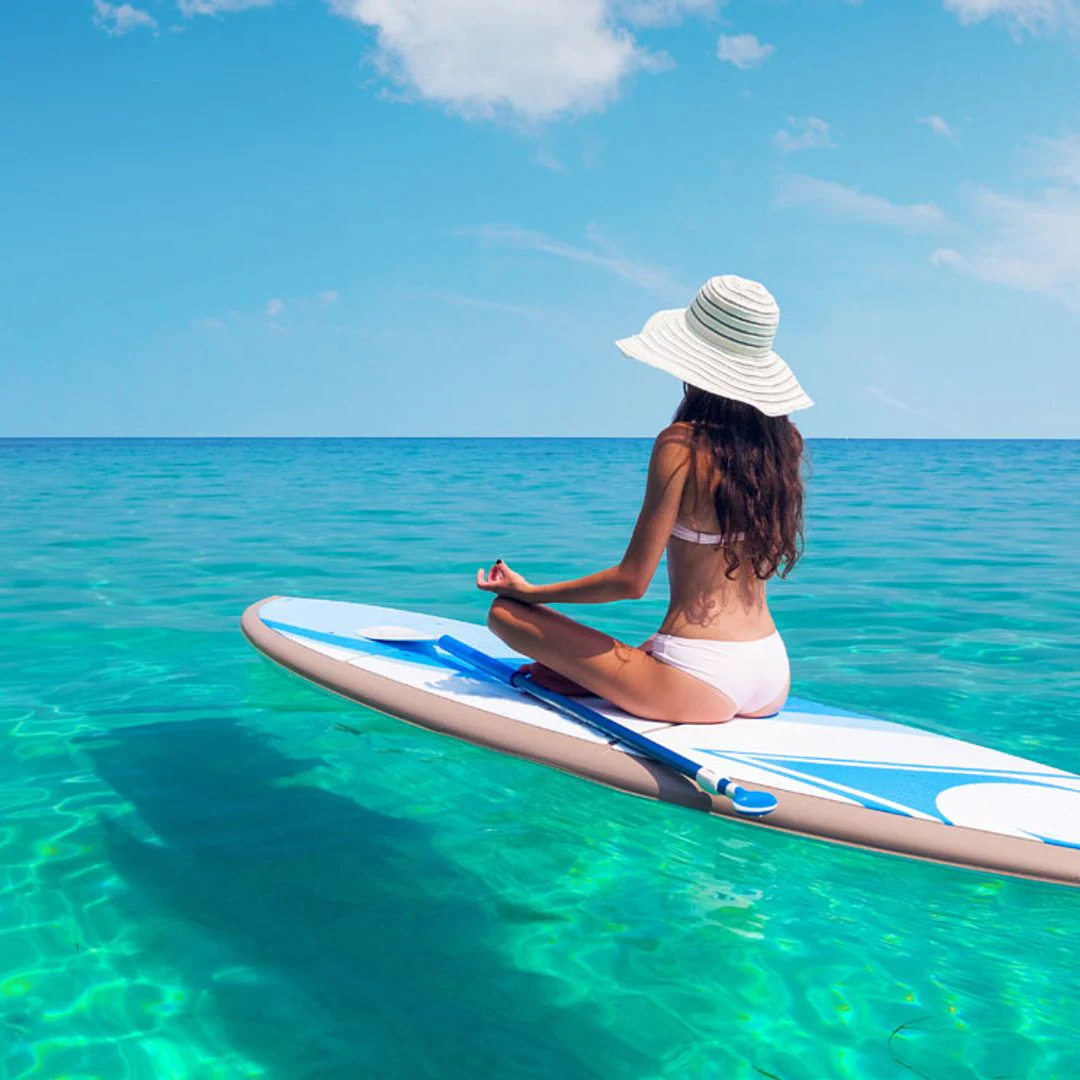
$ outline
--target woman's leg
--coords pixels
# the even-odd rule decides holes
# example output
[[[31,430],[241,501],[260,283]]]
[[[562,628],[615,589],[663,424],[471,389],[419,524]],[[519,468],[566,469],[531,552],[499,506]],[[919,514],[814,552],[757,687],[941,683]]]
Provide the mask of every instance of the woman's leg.
[[[635,716],[658,721],[692,723],[716,723],[728,721],[736,714],[733,700],[702,681],[665,664],[640,649],[633,648],[546,607],[530,605],[499,597],[490,608],[488,623],[493,632],[508,645],[583,688],[606,699]]]
[[[590,696],[591,691],[538,661],[534,661],[522,666],[519,670],[529,673],[535,682],[541,686],[567,696]],[[651,636],[638,647],[642,651],[651,655],[652,649],[653,636]]]
[[[519,671],[531,675],[532,679],[536,684],[566,696],[591,696],[592,691],[569,679],[543,664],[537,661],[522,665]]]

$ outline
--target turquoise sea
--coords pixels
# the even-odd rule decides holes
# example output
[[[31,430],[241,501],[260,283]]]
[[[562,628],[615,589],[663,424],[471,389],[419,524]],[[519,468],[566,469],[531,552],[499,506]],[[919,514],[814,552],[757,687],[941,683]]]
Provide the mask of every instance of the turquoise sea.
[[[485,603],[471,583],[477,567],[501,556],[538,581],[580,573],[617,558],[636,510],[649,447],[643,440],[366,440],[46,441],[0,441],[0,1077],[87,1080],[523,1077],[937,1080],[1080,1078],[1080,894],[1062,887],[1003,879],[769,834],[636,799],[405,726],[319,692],[258,659],[236,629],[242,608],[268,593],[292,593],[393,604],[481,621]],[[1080,443],[814,442],[806,561],[772,593],[801,696],[953,733],[1080,772]],[[640,639],[656,626],[665,601],[659,584],[643,600],[582,613],[615,632]]]

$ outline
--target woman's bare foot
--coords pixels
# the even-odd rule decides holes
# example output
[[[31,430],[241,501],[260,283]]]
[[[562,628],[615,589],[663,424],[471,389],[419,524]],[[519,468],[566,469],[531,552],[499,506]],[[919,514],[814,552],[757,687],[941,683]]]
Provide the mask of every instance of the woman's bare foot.
[[[591,696],[592,692],[537,661],[523,665],[518,670],[531,676],[532,680],[545,689],[568,696]]]

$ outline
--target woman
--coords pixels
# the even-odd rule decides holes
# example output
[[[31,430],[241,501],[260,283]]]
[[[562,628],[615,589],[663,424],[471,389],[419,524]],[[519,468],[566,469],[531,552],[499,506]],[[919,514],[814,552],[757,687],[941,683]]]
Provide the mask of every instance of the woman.
[[[644,502],[627,551],[617,566],[573,581],[535,586],[499,559],[487,573],[478,570],[477,587],[497,595],[489,613],[489,626],[506,644],[537,661],[528,668],[536,681],[556,691],[599,695],[640,718],[669,722],[720,723],[738,716],[770,716],[782,707],[789,689],[789,660],[766,603],[766,580],[787,573],[801,554],[803,505],[801,466],[803,440],[787,414],[813,404],[784,362],[771,350],[780,315],[775,300],[761,284],[732,276],[710,278],[687,308],[657,312],[638,335],[616,343],[623,353],[682,378],[685,393],[672,424],[657,437],[652,453]],[[671,600],[660,630],[640,648],[631,647],[541,605],[548,603],[593,603],[642,597],[666,547]]]

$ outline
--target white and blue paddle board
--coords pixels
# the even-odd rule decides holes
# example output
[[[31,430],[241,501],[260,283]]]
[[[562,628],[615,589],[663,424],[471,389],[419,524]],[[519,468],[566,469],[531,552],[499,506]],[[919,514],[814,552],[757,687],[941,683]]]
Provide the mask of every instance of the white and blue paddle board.
[[[1080,886],[1080,776],[969,742],[792,698],[778,717],[734,720],[723,725],[680,725],[641,721],[594,697],[587,703],[663,745],[744,784],[776,794],[779,808],[754,825],[881,851],[1000,873]],[[242,628],[249,641],[271,660],[320,686],[403,721],[553,767],[631,793],[733,818],[730,802],[709,795],[682,776],[627,749],[541,703],[441,656],[436,650],[364,638],[365,631],[388,626],[432,639],[447,633],[497,658],[522,661],[483,626],[418,613],[364,604],[275,596],[252,605],[243,615]]]

